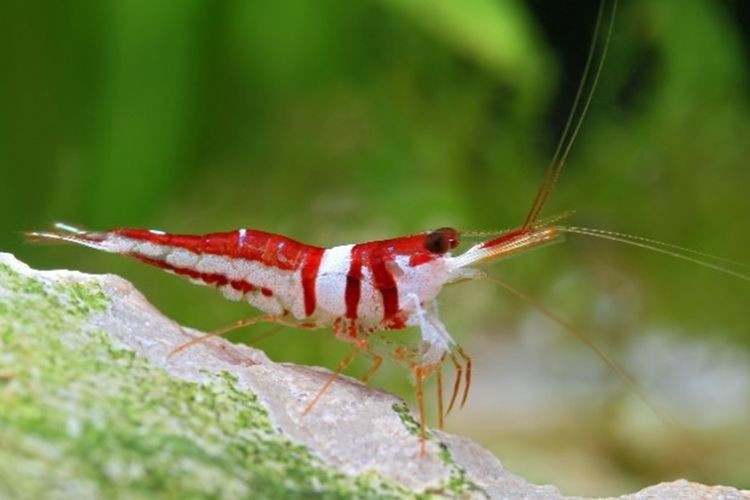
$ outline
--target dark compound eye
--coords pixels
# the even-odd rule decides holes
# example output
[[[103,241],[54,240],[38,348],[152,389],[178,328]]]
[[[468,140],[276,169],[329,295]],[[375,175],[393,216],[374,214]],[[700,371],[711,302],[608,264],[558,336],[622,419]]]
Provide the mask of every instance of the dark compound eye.
[[[457,231],[451,228],[440,228],[430,233],[425,237],[424,246],[429,252],[437,254],[443,254],[459,245],[459,236]]]

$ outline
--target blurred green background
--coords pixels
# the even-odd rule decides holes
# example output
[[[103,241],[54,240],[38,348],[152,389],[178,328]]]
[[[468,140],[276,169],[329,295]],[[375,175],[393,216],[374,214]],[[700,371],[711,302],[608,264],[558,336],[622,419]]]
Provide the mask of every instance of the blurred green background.
[[[117,273],[130,280],[167,315],[184,324],[210,330],[252,313],[248,307],[134,262],[80,248],[25,245],[20,232],[61,220],[96,228],[131,226],[197,233],[248,227],[272,231],[324,246],[384,238],[447,225],[468,230],[507,228],[522,222],[567,115],[585,58],[597,7],[596,1],[555,2],[510,0],[334,0],[265,2],[196,0],[5,2],[0,9],[0,250],[13,252],[34,267]],[[509,469],[537,482],[553,482],[569,494],[620,494],[654,482],[679,477],[750,487],[750,354],[749,283],[675,259],[618,244],[571,236],[566,243],[488,267],[488,271],[524,290],[590,334],[595,341],[624,363],[686,430],[659,422],[586,348],[528,306],[489,283],[461,284],[443,291],[441,306],[446,325],[467,351],[477,353],[475,392],[466,408],[450,417],[447,430],[469,436],[494,452]],[[588,117],[545,215],[576,209],[568,224],[629,232],[748,262],[750,198],[749,4],[740,0],[634,0],[621,2],[604,71]],[[273,359],[333,367],[348,349],[326,332],[286,331],[260,345]],[[407,373],[386,366],[372,382],[412,398]],[[233,334],[233,340],[246,340],[263,333],[263,328]]]

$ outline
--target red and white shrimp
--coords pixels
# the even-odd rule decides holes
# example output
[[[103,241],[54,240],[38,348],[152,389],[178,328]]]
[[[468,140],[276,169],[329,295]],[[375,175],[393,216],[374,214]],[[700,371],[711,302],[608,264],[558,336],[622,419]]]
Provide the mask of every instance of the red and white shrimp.
[[[421,344],[417,353],[392,353],[408,362],[417,379],[420,409],[422,414],[422,381],[447,359],[451,359],[460,374],[465,372],[464,402],[470,385],[471,360],[449,335],[439,316],[435,299],[445,284],[480,277],[480,272],[471,266],[559,240],[560,232],[553,226],[517,230],[472,246],[464,252],[454,256],[451,251],[458,246],[460,235],[456,230],[448,228],[385,240],[337,246],[327,249],[302,243],[287,237],[261,231],[246,229],[203,235],[182,235],[142,229],[115,229],[107,231],[86,231],[64,224],[57,224],[54,231],[29,233],[32,239],[57,240],[81,244],[98,250],[125,255],[189,279],[195,283],[216,287],[227,299],[247,302],[266,314],[236,323],[233,327],[264,321],[306,328],[331,328],[337,337],[356,346],[353,353],[364,352],[372,356],[376,363],[365,378],[369,377],[380,364],[382,357],[368,342],[368,337],[375,332],[416,327],[421,331]],[[450,406],[455,402],[461,380],[457,378]],[[339,368],[339,372],[352,360],[351,356]]]

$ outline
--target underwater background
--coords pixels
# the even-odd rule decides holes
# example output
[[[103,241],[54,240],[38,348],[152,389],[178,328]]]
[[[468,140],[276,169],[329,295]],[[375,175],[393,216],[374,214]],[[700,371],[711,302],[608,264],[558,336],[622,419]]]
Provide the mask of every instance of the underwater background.
[[[397,0],[247,2],[195,0],[106,2],[76,1],[62,3],[20,2],[0,6],[0,247],[35,267],[119,274],[132,281],[160,310],[180,323],[208,331],[254,313],[252,309],[133,261],[80,248],[27,245],[21,232],[64,221],[98,229],[127,226],[198,234],[246,227],[271,231],[322,246],[387,238],[449,225],[461,230],[497,230],[519,225],[528,211],[572,104],[595,24],[597,2]],[[575,325],[622,363],[678,423],[661,422],[593,353],[563,329],[496,285],[480,282],[450,286],[439,297],[443,318],[452,334],[474,358],[475,382],[468,405],[448,418],[447,431],[471,437],[494,452],[508,469],[536,482],[552,482],[569,495],[621,494],[658,481],[680,477],[750,488],[750,342],[750,282],[657,253],[571,234],[564,243],[484,267],[487,272],[521,289]],[[621,1],[599,86],[567,164],[543,215],[576,212],[560,223],[632,233],[750,264],[750,211],[750,4],[739,0]],[[327,331],[285,331],[259,345],[274,360],[334,367],[349,350]],[[414,401],[407,371],[387,365],[371,382]],[[249,341],[266,331],[261,327],[230,334],[233,341]],[[348,372],[355,376],[367,368],[365,361]]]

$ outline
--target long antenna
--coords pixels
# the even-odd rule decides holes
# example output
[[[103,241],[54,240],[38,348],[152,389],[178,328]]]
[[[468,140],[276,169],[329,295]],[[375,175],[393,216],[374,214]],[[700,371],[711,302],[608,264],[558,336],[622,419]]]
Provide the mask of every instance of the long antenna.
[[[584,69],[571,110],[552,159],[548,165],[542,183],[521,229],[527,229],[534,225],[547,199],[554,188],[571,150],[589,107],[599,80],[607,52],[614,23],[618,0],[614,0],[601,56],[594,74],[591,86],[577,120],[575,119],[584,89],[587,85],[599,35],[605,8],[606,1],[602,0],[600,3],[593,35]]]
[[[647,249],[656,252],[664,254],[733,276],[740,279],[750,282],[750,274],[733,268],[739,268],[748,269],[750,266],[744,263],[731,260],[683,247],[648,238],[611,231],[596,229],[576,227],[556,226],[559,231],[589,236],[623,243]]]

